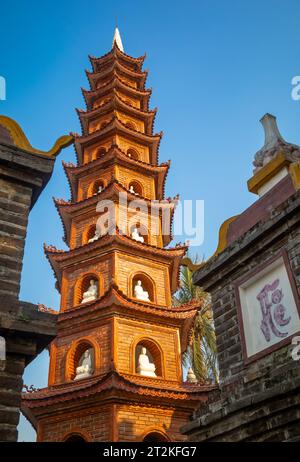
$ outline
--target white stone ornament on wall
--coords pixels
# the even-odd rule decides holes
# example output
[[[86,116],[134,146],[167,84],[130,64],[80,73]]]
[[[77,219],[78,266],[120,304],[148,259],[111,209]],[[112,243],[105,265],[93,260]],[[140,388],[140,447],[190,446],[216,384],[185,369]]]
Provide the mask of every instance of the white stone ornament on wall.
[[[292,336],[300,332],[299,297],[291,271],[288,260],[287,254],[283,252],[267,264],[245,277],[236,284],[236,291],[241,338],[243,346],[244,359],[248,361],[267,354],[290,340]]]

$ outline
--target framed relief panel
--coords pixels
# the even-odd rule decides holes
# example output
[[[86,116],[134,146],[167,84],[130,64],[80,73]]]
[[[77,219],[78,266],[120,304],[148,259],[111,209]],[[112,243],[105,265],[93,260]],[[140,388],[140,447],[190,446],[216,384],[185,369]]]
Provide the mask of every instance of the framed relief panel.
[[[300,333],[300,304],[299,297],[291,269],[286,251],[282,251],[263,265],[260,266],[237,282],[235,287],[238,311],[238,315],[244,360],[246,362],[250,362],[273,351],[284,344],[291,342],[292,337]]]

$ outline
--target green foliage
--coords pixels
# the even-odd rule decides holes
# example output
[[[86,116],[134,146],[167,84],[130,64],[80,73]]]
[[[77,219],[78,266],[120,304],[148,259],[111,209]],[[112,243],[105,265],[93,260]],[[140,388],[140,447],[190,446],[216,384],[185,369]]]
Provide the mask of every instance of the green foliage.
[[[200,309],[197,314],[193,328],[191,342],[187,350],[183,356],[183,364],[185,368],[192,367],[196,376],[199,381],[211,380],[215,383],[218,383],[218,372],[216,352],[216,340],[209,294],[205,293],[200,287],[194,285],[192,281],[192,272],[186,267],[182,267],[179,290],[174,298],[174,304],[178,306],[195,300],[199,302]]]

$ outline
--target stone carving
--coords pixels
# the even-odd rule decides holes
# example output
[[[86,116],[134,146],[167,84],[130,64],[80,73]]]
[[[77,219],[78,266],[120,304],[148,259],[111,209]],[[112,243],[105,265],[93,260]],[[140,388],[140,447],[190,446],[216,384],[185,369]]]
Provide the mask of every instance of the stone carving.
[[[87,291],[83,293],[83,297],[81,303],[84,303],[92,301],[96,299],[98,295],[98,291],[97,286],[94,280],[92,278],[90,281],[90,285]]]
[[[187,377],[187,382],[192,383],[197,383],[198,381],[194,372],[191,366],[188,370]]]
[[[150,301],[148,292],[144,290],[142,284],[141,280],[138,280],[134,288],[134,294],[135,298],[136,298],[143,301]]]
[[[253,163],[254,167],[255,167],[253,172],[255,173],[268,163],[271,160],[280,152],[283,152],[289,156],[291,160],[296,160],[300,158],[300,147],[296,145],[286,142],[283,138],[279,131],[276,121],[276,117],[268,113],[264,115],[260,121],[263,126],[265,135],[265,140],[264,145],[255,155]]]
[[[282,290],[278,288],[280,282],[277,278],[272,284],[266,284],[260,292],[256,297],[260,304],[262,314],[261,329],[267,342],[271,341],[271,331],[276,337],[283,338],[288,335],[288,332],[280,332],[277,327],[281,327],[285,326],[290,323],[292,316],[286,317],[286,308],[281,302],[284,295]]]
[[[142,346],[141,352],[138,359],[138,363],[137,372],[141,375],[143,376],[156,377],[155,371],[156,369],[155,365],[149,361],[149,357],[148,357],[146,348]]]
[[[83,359],[82,360],[81,365],[76,368],[76,375],[74,379],[74,380],[78,380],[89,377],[92,375],[92,360],[90,352],[90,350],[86,350],[83,355]]]
[[[143,236],[140,235],[138,229],[135,227],[132,231],[131,237],[135,240],[139,242],[144,243],[144,239]]]

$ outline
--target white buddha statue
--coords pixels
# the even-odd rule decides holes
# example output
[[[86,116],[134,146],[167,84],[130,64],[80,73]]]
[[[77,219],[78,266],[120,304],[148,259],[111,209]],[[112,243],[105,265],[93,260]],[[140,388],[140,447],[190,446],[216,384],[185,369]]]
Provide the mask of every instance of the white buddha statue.
[[[156,367],[153,363],[150,363],[146,348],[142,346],[141,352],[138,359],[138,363],[137,372],[141,375],[143,376],[156,377],[155,371]]]
[[[81,363],[81,365],[76,368],[76,375],[74,379],[74,380],[78,380],[89,377],[92,375],[92,361],[91,357],[90,350],[86,350],[83,355],[83,359]]]
[[[138,229],[135,227],[132,231],[131,236],[133,239],[139,242],[144,243],[144,239],[143,236],[140,235]]]
[[[136,298],[143,301],[150,301],[148,292],[143,289],[141,280],[138,280],[134,288],[134,294],[135,298]]]
[[[94,236],[88,240],[88,243],[94,242],[94,241],[98,240],[101,236],[100,230],[96,228]]]
[[[92,301],[96,299],[98,295],[98,290],[94,280],[91,279],[90,281],[90,285],[87,291],[83,293],[83,297],[81,303],[84,303]]]
[[[134,189],[133,185],[130,185],[129,192],[136,195],[137,194]]]

